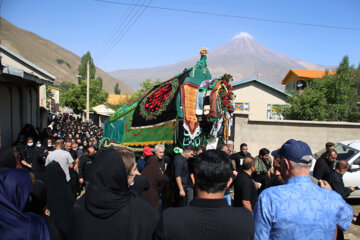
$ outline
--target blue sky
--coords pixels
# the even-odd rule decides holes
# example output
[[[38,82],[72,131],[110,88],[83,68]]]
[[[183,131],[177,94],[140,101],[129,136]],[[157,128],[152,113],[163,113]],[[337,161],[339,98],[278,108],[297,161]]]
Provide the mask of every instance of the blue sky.
[[[360,30],[349,30],[333,29],[258,21],[241,18],[222,17],[147,8],[122,39],[117,41],[111,33],[121,32],[127,24],[120,25],[121,21],[131,19],[130,14],[137,12],[128,6],[88,0],[1,0],[1,6],[0,15],[17,26],[37,34],[81,56],[89,50],[93,57],[96,65],[106,71],[111,71],[121,69],[151,67],[174,63],[198,55],[200,47],[206,47],[210,50],[229,41],[237,34],[241,32],[246,32],[253,36],[256,40],[271,50],[312,63],[335,66],[339,63],[344,55],[348,55],[352,64],[358,65],[360,61]],[[230,15],[332,26],[355,28],[360,29],[360,0],[313,0],[291,1],[287,0],[227,1],[200,0],[194,1],[183,0],[179,1],[171,0],[110,0],[114,2],[147,4],[151,1],[150,6],[154,6]],[[105,44],[110,41],[114,43],[108,55],[103,56]]]

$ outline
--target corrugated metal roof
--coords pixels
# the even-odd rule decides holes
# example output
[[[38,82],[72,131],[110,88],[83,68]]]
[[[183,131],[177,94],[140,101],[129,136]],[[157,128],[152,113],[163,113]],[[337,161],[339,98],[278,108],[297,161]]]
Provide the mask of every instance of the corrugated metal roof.
[[[45,79],[40,78],[32,74],[26,72],[20,69],[10,66],[6,65],[2,65],[4,66],[4,68],[2,72],[3,74],[7,74],[18,77],[35,82],[41,85],[43,84],[52,83],[53,81]]]
[[[56,77],[43,69],[39,67],[33,63],[27,60],[14,52],[8,48],[1,44],[0,45],[0,49],[1,49],[11,55],[15,57],[22,62],[26,64],[35,69],[43,74],[48,76],[53,82],[56,78]]]

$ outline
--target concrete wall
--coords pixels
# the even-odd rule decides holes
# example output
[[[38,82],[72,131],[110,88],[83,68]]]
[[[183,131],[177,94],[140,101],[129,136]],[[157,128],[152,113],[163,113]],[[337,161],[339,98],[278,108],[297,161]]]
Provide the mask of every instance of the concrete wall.
[[[39,100],[40,107],[47,108],[47,104],[46,101],[47,103],[46,92],[46,85],[44,84],[45,85],[41,85],[39,88],[39,96],[40,102]]]
[[[253,81],[243,84],[234,86],[233,91],[236,96],[234,100],[235,103],[248,102],[249,104],[249,113],[252,119],[267,119],[267,104],[279,104],[281,105],[286,104],[286,100],[287,96],[275,90],[257,82]]]
[[[346,140],[360,139],[360,123],[336,122],[304,121],[282,120],[254,120],[247,114],[234,114],[234,121],[232,132],[232,137],[235,143],[235,150],[239,151],[240,144],[244,142],[248,144],[249,152],[254,156],[258,155],[259,150],[264,147],[269,149],[271,151],[280,147],[286,141],[291,138],[304,141],[308,143],[314,154],[325,147],[325,143],[330,141],[335,143]]]

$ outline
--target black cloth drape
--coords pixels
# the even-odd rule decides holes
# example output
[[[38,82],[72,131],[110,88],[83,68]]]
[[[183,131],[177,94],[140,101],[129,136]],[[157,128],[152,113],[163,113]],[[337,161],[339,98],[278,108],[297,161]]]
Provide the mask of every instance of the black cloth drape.
[[[72,193],[70,185],[66,181],[65,173],[60,166],[58,162],[53,161],[45,167],[44,180],[46,186],[47,198],[47,206],[50,211],[51,216],[54,220],[56,224],[62,232],[62,234],[68,234],[70,229],[69,220],[70,222],[71,211],[73,204],[75,200]]]
[[[12,150],[13,149],[4,149],[0,151],[0,169],[12,168],[16,168],[17,162],[14,154]]]

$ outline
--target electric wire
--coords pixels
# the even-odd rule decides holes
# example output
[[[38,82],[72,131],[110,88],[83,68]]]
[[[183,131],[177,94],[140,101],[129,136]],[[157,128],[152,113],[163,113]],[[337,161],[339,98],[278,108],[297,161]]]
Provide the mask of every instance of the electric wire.
[[[113,39],[118,33],[119,29],[120,31],[122,27],[123,26],[126,19],[132,12],[136,7],[137,6],[129,6],[124,13],[120,19],[117,24],[112,30],[110,34],[108,36],[104,41],[102,45],[101,45],[102,47],[97,53],[95,56],[100,59],[101,55],[109,45]],[[140,1],[141,0],[138,0],[137,3]],[[134,0],[133,2],[135,2]]]
[[[360,31],[360,28],[352,27],[334,26],[328,25],[316,24],[297,22],[281,20],[252,17],[246,16],[234,15],[219,13],[210,12],[202,11],[198,11],[182,9],[165,7],[155,6],[148,6],[147,8],[162,10],[180,12],[193,14],[197,14],[214,16],[232,18],[237,18],[257,21],[268,22],[286,24],[288,24],[306,26],[312,27],[327,28],[331,29],[348,30]],[[142,7],[143,5],[127,3],[113,1],[105,0],[92,0],[94,1],[106,3],[111,4],[124,5],[131,6]]]
[[[122,16],[120,20],[118,25],[113,29],[112,34],[108,37],[106,42],[103,46],[96,58],[97,59],[99,60],[103,58],[105,54],[111,47],[114,43],[115,41],[118,37],[124,30],[129,24],[129,22],[133,17],[135,15],[141,10],[135,6],[130,6],[127,10]],[[142,0],[137,0],[136,4],[137,4]],[[135,12],[133,11],[136,10]]]
[[[107,49],[105,50],[100,59],[98,59],[98,64],[102,62],[102,60],[106,58],[106,57],[117,44],[122,40],[132,27],[138,20],[149,6],[151,4],[152,0],[151,0],[146,4],[142,4],[141,3],[142,8],[139,9],[136,13],[132,15],[131,19],[130,19],[122,30],[123,31],[119,32]],[[145,1],[143,3],[147,2],[144,0]]]

